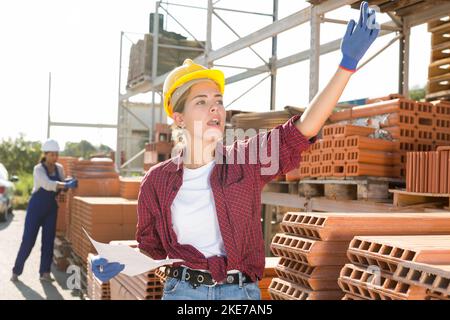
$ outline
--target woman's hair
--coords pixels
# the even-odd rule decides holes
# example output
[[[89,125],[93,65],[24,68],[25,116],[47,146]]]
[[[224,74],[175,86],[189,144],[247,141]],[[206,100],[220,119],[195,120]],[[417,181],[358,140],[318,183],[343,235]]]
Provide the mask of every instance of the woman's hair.
[[[46,152],[44,152],[41,156],[39,162],[40,163],[42,163],[46,161]]]
[[[184,112],[185,106],[187,99],[188,96],[191,90],[191,88],[190,87],[187,91],[182,94],[173,107],[173,112],[177,112],[182,113]]]

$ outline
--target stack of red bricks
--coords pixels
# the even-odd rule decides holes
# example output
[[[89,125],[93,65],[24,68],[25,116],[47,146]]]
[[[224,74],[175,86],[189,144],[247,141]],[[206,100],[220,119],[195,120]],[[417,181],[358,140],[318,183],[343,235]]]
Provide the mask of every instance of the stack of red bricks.
[[[73,175],[78,181],[78,188],[67,191],[66,202],[66,209],[68,213],[66,221],[66,235],[69,241],[73,241],[73,237],[71,234],[73,228],[71,228],[73,212],[72,206],[73,198],[77,196],[84,197],[120,197],[120,184],[119,177],[114,167],[114,163],[110,161],[100,161],[82,160],[73,163]]]
[[[127,199],[133,200],[134,199],[138,199],[138,196],[141,182],[143,177],[120,177],[120,197]]]
[[[155,141],[145,144],[144,163],[144,170],[146,171],[156,164],[160,162],[164,161],[170,158],[173,146],[173,142],[171,136],[171,129],[167,124],[157,123],[155,126]]]
[[[83,228],[87,231],[90,236],[97,241],[105,243],[115,240],[122,239],[135,239],[137,220],[137,201],[124,199],[119,197],[81,197],[77,196],[72,199],[71,214],[71,236],[70,240],[73,250],[82,261],[85,262],[89,253],[96,253],[94,248],[85,234]]]
[[[432,47],[431,50],[431,62],[429,66],[427,92],[426,98],[429,100],[443,99],[450,100],[450,21],[448,18],[434,21],[428,24],[428,30],[431,34]]]
[[[60,156],[58,159],[58,163],[59,163],[64,167],[65,175],[68,177],[72,176],[73,173],[72,172],[74,164],[78,160],[74,157],[72,157]]]
[[[408,152],[407,155],[406,190],[409,192],[428,193],[435,193],[446,194],[450,193],[450,146],[444,147],[442,146],[437,148],[437,151],[425,152]]]
[[[311,177],[313,178],[334,177],[370,176],[391,177],[400,177],[400,156],[395,152],[397,149],[397,143],[386,140],[367,137],[375,132],[374,128],[345,124],[325,125],[323,131],[323,138],[315,142],[308,151],[302,153],[302,158],[299,169],[300,171],[299,178]],[[291,179],[288,173],[287,181]]]
[[[307,300],[341,299],[344,295],[338,284],[338,280],[341,270],[348,262],[347,251],[350,243],[355,236],[360,235],[431,235],[450,234],[450,213],[358,213],[324,213],[288,212],[284,217],[280,227],[284,233],[275,234],[271,246],[272,253],[282,258],[275,269],[278,277],[273,279],[269,289],[272,299]]]
[[[56,199],[58,206],[57,223],[56,230],[59,235],[65,236],[68,224],[69,218],[69,212],[68,197],[67,193],[59,193]],[[78,160],[73,157],[59,157],[58,162],[63,166],[66,177],[72,177],[74,164]]]
[[[358,236],[353,239],[348,250],[348,256],[351,262],[342,269],[339,279],[339,285],[346,294],[344,300],[429,300],[433,299],[448,300],[450,292],[449,288],[450,236],[446,235],[438,236]]]
[[[165,278],[161,278],[159,269],[136,276],[131,277],[121,273],[114,278],[110,280],[111,300],[160,300],[162,297],[163,289]],[[131,241],[111,241],[110,244],[117,245],[127,245],[136,248],[138,244],[135,240]]]

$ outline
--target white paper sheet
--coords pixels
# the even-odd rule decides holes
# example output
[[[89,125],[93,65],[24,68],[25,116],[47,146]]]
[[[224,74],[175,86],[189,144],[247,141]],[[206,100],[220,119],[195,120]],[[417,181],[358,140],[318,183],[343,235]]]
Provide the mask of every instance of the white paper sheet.
[[[84,231],[99,255],[100,256],[106,259],[110,262],[118,262],[125,265],[125,267],[122,273],[128,276],[135,276],[155,269],[164,265],[169,265],[175,262],[183,262],[183,260],[177,259],[154,260],[140,252],[138,248],[134,249],[127,245],[112,245],[98,242],[91,238],[83,227],[83,231]]]

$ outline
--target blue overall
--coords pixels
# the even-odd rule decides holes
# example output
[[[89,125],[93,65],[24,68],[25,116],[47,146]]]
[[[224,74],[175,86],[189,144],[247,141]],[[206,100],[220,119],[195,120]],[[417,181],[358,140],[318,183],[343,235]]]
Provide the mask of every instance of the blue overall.
[[[14,274],[18,275],[22,274],[25,262],[29,256],[36,240],[39,229],[42,226],[42,236],[41,259],[40,267],[39,271],[41,275],[50,272],[52,263],[54,242],[56,232],[57,208],[56,196],[58,192],[48,191],[41,187],[35,192],[31,196],[27,210],[23,237],[13,270]],[[55,175],[50,176],[48,168],[42,163],[49,179],[55,181],[61,181],[57,168],[55,168]]]

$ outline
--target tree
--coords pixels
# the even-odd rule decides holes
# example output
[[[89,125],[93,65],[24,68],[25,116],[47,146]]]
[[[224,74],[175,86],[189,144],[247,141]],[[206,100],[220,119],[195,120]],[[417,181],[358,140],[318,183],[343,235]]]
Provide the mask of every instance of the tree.
[[[88,159],[90,155],[96,153],[97,151],[95,147],[89,142],[85,140],[81,140],[80,142],[67,142],[65,145],[64,151],[60,153],[63,156],[69,156],[78,158],[81,157],[87,159]]]
[[[41,148],[41,143],[38,141],[26,141],[22,132],[17,139],[13,139],[9,138],[0,142],[0,162],[3,163],[11,175],[18,175],[22,173],[28,173],[32,172],[34,167],[38,162],[42,153]]]

